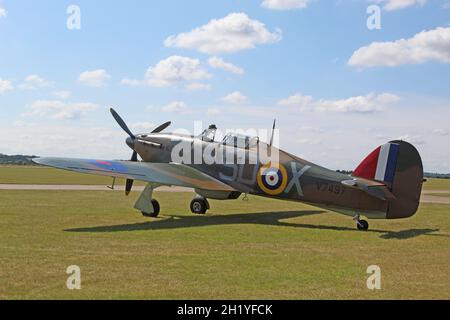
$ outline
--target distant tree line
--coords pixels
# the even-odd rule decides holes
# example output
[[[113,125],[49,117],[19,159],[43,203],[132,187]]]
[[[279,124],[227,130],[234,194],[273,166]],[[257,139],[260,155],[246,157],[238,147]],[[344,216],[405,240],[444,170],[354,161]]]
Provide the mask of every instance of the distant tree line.
[[[1,154],[0,152],[0,165],[37,165],[30,159],[36,158],[36,156],[18,155],[9,155]]]
[[[450,179],[450,174],[433,173],[425,172],[424,174],[426,178],[433,178],[446,179]]]
[[[424,172],[424,177],[427,178],[433,178],[446,179],[450,179],[450,174],[436,173]],[[336,172],[340,172],[339,173],[351,175],[354,172],[351,170],[336,170]]]

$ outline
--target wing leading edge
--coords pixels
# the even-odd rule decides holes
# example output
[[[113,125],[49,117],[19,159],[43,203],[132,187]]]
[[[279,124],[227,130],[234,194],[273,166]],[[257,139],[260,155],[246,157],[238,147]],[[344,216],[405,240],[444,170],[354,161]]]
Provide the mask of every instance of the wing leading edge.
[[[33,162],[43,165],[60,169],[82,173],[137,180],[161,185],[178,186],[205,190],[224,191],[235,191],[233,188],[222,182],[193,168],[181,164],[136,162],[126,161],[110,161],[82,159],[58,158],[35,158]]]

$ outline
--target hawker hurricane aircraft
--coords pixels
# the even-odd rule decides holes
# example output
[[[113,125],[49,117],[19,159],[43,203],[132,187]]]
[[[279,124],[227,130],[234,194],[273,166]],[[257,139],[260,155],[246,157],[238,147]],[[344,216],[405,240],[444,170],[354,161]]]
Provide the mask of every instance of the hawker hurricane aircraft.
[[[297,201],[347,215],[353,217],[359,230],[368,230],[368,221],[360,219],[361,215],[374,219],[399,219],[413,216],[418,208],[423,180],[423,167],[419,152],[410,144],[403,141],[392,141],[377,148],[363,160],[351,175],[339,173],[317,165],[278,149],[272,145],[273,135],[270,143],[265,143],[258,138],[235,134],[229,134],[221,141],[215,141],[217,128],[213,125],[197,136],[161,132],[171,125],[169,121],[147,134],[133,134],[119,115],[111,108],[111,113],[121,127],[129,136],[125,143],[134,151],[130,161],[111,161],[56,158],[38,158],[33,161],[39,164],[72,171],[127,179],[125,192],[128,196],[132,188],[134,180],[145,181],[147,185],[134,206],[146,217],[157,217],[160,211],[160,205],[152,196],[154,189],[163,186],[179,186],[195,189],[196,195],[189,206],[193,214],[205,214],[210,207],[207,199],[228,200],[238,199],[243,193],[283,200]],[[261,156],[261,150],[266,150],[267,155]],[[138,154],[142,160],[138,160]]]

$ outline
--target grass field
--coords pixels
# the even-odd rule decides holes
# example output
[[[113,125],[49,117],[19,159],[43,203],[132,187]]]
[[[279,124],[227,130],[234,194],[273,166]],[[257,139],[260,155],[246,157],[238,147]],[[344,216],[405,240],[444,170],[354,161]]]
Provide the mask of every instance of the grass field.
[[[189,212],[188,205],[193,195],[188,193],[155,193],[162,206],[162,215],[157,219],[146,219],[132,209],[137,193],[125,198],[121,193],[102,191],[0,191],[0,299],[62,298],[67,299],[93,298],[114,299],[120,298],[133,299],[331,299],[384,299],[403,298],[450,299],[450,228],[449,205],[422,204],[419,213],[411,219],[396,221],[370,221],[371,229],[367,232],[356,231],[353,221],[349,218],[301,204],[251,197],[249,203],[240,200],[227,202],[213,201],[208,216],[194,216]],[[37,184],[110,184],[110,179],[38,167],[0,167],[0,183]],[[82,290],[71,291],[66,288],[66,268],[70,265],[77,265],[81,267]],[[382,271],[382,290],[372,291],[366,287],[368,265],[379,265]],[[425,185],[430,190],[450,190],[450,180],[432,180]]]
[[[358,232],[350,218],[326,212],[304,205],[252,197],[248,203],[240,200],[228,202],[211,201],[212,209],[208,216],[192,216],[187,208],[192,195],[188,193],[157,193],[156,197],[161,203],[163,214],[160,218],[147,220],[131,209],[137,193],[128,198],[115,192],[55,191],[0,191],[0,299],[62,298],[67,299],[90,298],[129,298],[248,299],[303,299],[320,298],[355,299],[372,298],[377,299],[450,298],[450,275],[447,270],[450,263],[450,232],[449,205],[423,205],[415,218],[399,221],[371,221],[371,231]],[[366,286],[366,268],[374,263],[382,269],[382,291],[369,291]],[[81,267],[82,290],[72,292],[66,288],[66,268],[70,265],[77,265]]]
[[[82,174],[61,170],[59,170],[47,167],[33,166],[0,166],[0,184],[26,184],[49,185],[111,185],[113,178],[94,175]],[[117,179],[117,184],[124,184],[124,180]],[[136,185],[144,185],[138,181],[137,181]]]
[[[426,183],[424,183],[423,188],[428,191],[437,190],[449,190],[450,193],[450,179],[428,179]]]

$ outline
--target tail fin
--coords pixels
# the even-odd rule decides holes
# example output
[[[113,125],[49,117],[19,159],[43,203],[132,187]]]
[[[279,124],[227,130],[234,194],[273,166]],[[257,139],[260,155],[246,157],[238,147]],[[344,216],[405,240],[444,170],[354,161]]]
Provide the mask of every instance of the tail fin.
[[[421,158],[415,147],[408,143],[403,141],[392,141],[375,149],[357,168],[354,172],[352,176],[383,182],[391,191],[396,198],[389,201],[387,213],[387,218],[394,219],[410,217],[414,215],[418,209],[422,187],[423,179],[423,167]]]

